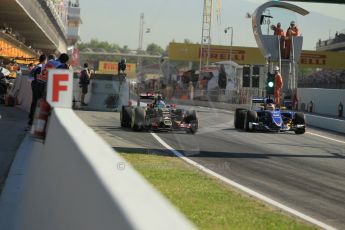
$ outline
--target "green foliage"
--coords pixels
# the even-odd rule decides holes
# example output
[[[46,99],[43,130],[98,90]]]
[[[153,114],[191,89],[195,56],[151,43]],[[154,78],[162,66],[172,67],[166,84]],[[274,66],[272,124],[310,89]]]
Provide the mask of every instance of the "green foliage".
[[[217,180],[186,164],[181,160],[177,158],[164,155],[162,156],[144,153],[140,154],[130,152],[126,154],[121,155],[167,198],[200,229],[261,229],[265,230],[274,229],[316,229],[314,227],[299,221],[269,207],[260,202],[242,194]]]
[[[122,47],[114,43],[110,43],[106,41],[100,41],[97,39],[92,39],[88,42],[84,42],[78,43],[79,50],[83,52],[80,56],[80,63],[87,62],[97,67],[99,61],[108,61],[117,62],[121,59],[122,55],[102,55],[88,54],[87,51],[103,52],[128,54],[135,49],[130,49],[126,44]],[[150,55],[162,55],[164,51],[161,47],[153,43],[148,46],[146,50],[137,50],[137,54]],[[145,65],[155,64],[159,62],[159,60],[144,57],[142,59],[142,63],[145,67]],[[126,57],[127,63],[137,63],[138,59],[137,57]]]
[[[150,44],[149,44],[146,50],[147,53],[151,55],[160,55],[164,52],[163,48],[162,48],[156,44],[152,43]]]
[[[99,51],[103,50],[106,52],[120,52],[121,49],[119,45],[111,43],[104,41],[100,41],[96,39],[91,39],[90,42],[80,43],[78,43],[78,46],[79,50],[83,51],[84,50],[87,48],[97,51]]]

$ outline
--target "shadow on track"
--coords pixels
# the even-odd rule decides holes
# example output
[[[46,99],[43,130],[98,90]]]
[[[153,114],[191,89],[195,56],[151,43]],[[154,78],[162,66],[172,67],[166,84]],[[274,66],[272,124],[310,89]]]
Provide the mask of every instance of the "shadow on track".
[[[306,158],[329,159],[345,159],[345,156],[339,154],[329,153],[332,155],[322,155],[314,154],[310,155],[300,154],[274,154],[252,153],[248,153],[226,152],[221,152],[199,151],[192,151],[176,150],[181,153],[187,157],[198,157],[198,158],[202,157],[209,158],[238,159],[244,158],[253,159],[268,159],[272,157],[289,158]],[[163,149],[159,149],[137,148],[127,148],[117,147],[113,148],[118,152],[128,154],[151,154],[163,156],[170,156],[168,157],[174,156],[169,150]]]

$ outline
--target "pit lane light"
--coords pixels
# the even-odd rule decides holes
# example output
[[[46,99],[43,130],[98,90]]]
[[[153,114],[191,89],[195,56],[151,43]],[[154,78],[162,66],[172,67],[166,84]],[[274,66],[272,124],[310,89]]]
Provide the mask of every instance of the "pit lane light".
[[[123,74],[124,73],[126,69],[126,59],[124,58],[122,58],[120,62],[118,64],[118,74],[122,73],[121,72],[121,70]]]
[[[273,95],[274,93],[274,89],[275,75],[270,73],[268,73],[266,85],[266,91],[268,95]]]

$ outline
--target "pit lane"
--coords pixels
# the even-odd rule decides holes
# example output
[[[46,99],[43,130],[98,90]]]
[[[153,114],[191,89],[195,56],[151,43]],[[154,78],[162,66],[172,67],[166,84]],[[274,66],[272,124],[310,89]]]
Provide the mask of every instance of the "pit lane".
[[[181,132],[161,132],[157,135],[169,145],[189,158],[221,175],[263,194],[277,201],[337,228],[345,229],[345,135],[315,129],[308,127],[307,133],[303,135],[296,135],[292,133],[251,133],[235,130],[233,126],[233,112],[199,107],[195,107],[199,118],[199,132],[195,135],[188,134]],[[112,146],[119,151],[144,151],[165,154],[169,154],[160,143],[155,140],[150,133],[140,132],[133,132],[129,129],[121,129],[119,119],[119,113],[77,111],[78,115],[92,128],[98,133]]]

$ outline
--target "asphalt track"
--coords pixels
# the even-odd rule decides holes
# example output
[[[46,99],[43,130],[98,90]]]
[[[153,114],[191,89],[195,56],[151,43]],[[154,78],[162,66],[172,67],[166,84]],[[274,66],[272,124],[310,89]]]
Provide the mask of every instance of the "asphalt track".
[[[293,133],[251,133],[235,130],[233,126],[233,112],[208,108],[196,107],[199,119],[199,130],[197,134],[193,135],[181,132],[173,133],[158,132],[159,137],[169,145],[189,158],[221,175],[277,201],[338,229],[345,229],[345,135],[329,132],[308,127],[308,131],[303,135],[297,135]],[[78,115],[92,128],[117,150],[123,152],[155,153],[168,154],[164,148],[150,133],[140,132],[134,132],[129,129],[121,128],[119,122],[119,113],[77,111]]]

